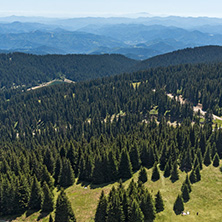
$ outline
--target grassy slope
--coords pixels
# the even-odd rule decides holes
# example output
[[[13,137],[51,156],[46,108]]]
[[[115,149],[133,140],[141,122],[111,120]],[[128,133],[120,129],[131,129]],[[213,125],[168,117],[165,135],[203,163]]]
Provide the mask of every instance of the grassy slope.
[[[157,215],[155,222],[175,221],[179,222],[186,221],[217,222],[222,221],[222,174],[219,170],[219,168],[215,168],[212,166],[206,167],[201,171],[202,181],[192,185],[191,200],[187,203],[185,203],[185,210],[190,212],[190,216],[176,216],[173,211],[173,204],[179,192],[186,175],[185,173],[180,173],[180,178],[176,183],[172,183],[169,178],[164,178],[161,171],[161,180],[154,182],[150,181],[152,170],[148,170],[148,181],[145,185],[149,189],[153,196],[160,190],[164,200],[165,206],[165,210]],[[78,222],[91,222],[93,219],[100,194],[102,189],[103,189],[107,195],[113,184],[102,187],[93,187],[87,186],[87,189],[80,185],[75,185],[67,189],[66,192],[70,199]],[[12,221],[36,221],[40,213],[35,213],[27,217],[24,215]],[[48,217],[38,220],[44,222],[48,221]],[[130,179],[123,184],[127,187],[130,181]],[[137,180],[138,173],[134,174],[134,179]],[[198,212],[198,217],[196,214]]]

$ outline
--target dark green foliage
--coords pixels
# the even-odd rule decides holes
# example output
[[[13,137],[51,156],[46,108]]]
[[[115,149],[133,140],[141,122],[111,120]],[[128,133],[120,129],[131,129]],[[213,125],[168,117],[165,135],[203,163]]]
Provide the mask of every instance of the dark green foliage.
[[[145,167],[141,167],[140,171],[139,172],[138,180],[144,183],[146,182],[148,178],[147,177],[147,173]]]
[[[48,184],[45,181],[43,184],[43,188],[42,188],[44,196],[43,200],[42,209],[43,212],[52,212],[54,209],[54,196],[52,192],[49,188]]]
[[[119,174],[120,178],[124,179],[128,179],[132,177],[132,166],[130,160],[130,158],[128,152],[125,151],[127,150],[124,150],[121,155],[121,157],[119,167]]]
[[[164,174],[164,178],[165,176],[166,178],[170,176],[172,166],[171,168],[171,164],[170,161],[168,161],[165,166],[164,172],[163,176]]]
[[[59,185],[61,185],[63,187],[68,187],[72,185],[75,181],[75,179],[74,172],[70,163],[69,159],[63,158],[62,163],[62,172],[60,178]]]
[[[112,198],[108,205],[108,211],[107,218],[107,222],[124,222],[125,220],[125,218],[122,205],[121,204],[119,197],[115,194],[113,194]]]
[[[155,204],[156,212],[158,213],[164,210],[164,204],[161,193],[160,192],[159,190],[155,196]]]
[[[201,179],[200,168],[198,164],[195,169],[196,178],[196,182],[200,181]]]
[[[203,161],[206,166],[209,166],[211,163],[210,146],[211,145],[208,145],[205,152],[204,157],[204,161]]]
[[[28,209],[28,207],[30,196],[30,187],[27,180],[25,176],[21,176],[18,182],[17,188],[16,191],[16,196],[15,198],[17,202],[17,208],[19,213],[23,213],[24,211]]]
[[[53,222],[53,218],[52,217],[50,213],[49,222]]]
[[[133,200],[133,201],[130,207],[129,206],[128,221],[131,222],[143,222],[144,220],[144,216],[137,201]]]
[[[183,185],[181,191],[182,189],[182,197],[184,202],[188,202],[190,198],[189,189],[187,184],[185,184]]]
[[[182,191],[184,186],[187,185],[189,192],[193,191],[192,190],[190,181],[188,175],[186,175],[186,178],[182,185],[181,190]]]
[[[182,213],[184,209],[184,205],[182,197],[179,195],[178,195],[173,207],[173,209],[176,215],[178,215]]]
[[[189,179],[192,184],[196,182],[197,182],[197,178],[195,169],[193,169],[190,174]]]
[[[160,175],[157,164],[156,162],[153,167],[151,179],[152,181],[156,181],[160,179]]]
[[[48,171],[46,166],[44,165],[43,164],[42,175],[42,179],[41,177],[42,183],[46,182],[50,189],[53,190],[54,186],[54,179]]]
[[[55,218],[55,222],[62,222],[60,221],[67,222],[76,222],[75,216],[71,206],[71,204],[67,197],[65,192],[63,188],[57,199],[56,205]]]
[[[147,190],[146,192],[142,197],[142,199],[140,205],[142,211],[144,215],[144,220],[147,221],[154,221],[154,220],[156,216],[155,205],[151,195]]]
[[[106,221],[107,215],[107,202],[106,198],[104,194],[104,191],[102,191],[101,194],[98,205],[97,206],[95,217],[95,222],[102,222]]]
[[[40,184],[37,180],[36,176],[35,175],[32,183],[31,194],[31,195],[29,203],[29,209],[36,210],[37,210],[37,211],[41,209],[43,200],[43,194]]]
[[[179,178],[178,166],[176,161],[175,161],[172,168],[171,173],[170,180],[173,182],[177,181]]]
[[[131,165],[132,163],[132,168],[134,172],[138,170],[139,170],[141,163],[141,162],[140,158],[137,144],[134,144],[129,153],[130,157]]]
[[[216,153],[214,156],[213,161],[213,165],[214,167],[218,167],[220,162],[219,155]]]

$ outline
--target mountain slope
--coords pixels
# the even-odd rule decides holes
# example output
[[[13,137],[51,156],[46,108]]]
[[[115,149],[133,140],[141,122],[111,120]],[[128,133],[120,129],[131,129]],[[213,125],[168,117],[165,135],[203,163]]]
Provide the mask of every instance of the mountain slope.
[[[218,62],[222,61],[222,47],[220,46],[204,46],[202,47],[188,48],[181,50],[176,51],[161,55],[156,56],[152,58],[145,60],[135,65],[130,71],[146,70],[146,69],[150,68],[161,67],[165,67],[173,65],[185,64],[189,64],[206,63]]]

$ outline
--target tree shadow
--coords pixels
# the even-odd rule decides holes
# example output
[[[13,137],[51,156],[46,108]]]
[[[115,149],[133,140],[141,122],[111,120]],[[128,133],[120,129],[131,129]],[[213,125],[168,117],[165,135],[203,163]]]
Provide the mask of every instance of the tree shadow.
[[[105,183],[99,184],[94,184],[90,182],[80,181],[78,181],[77,184],[79,184],[86,189],[89,187],[90,189],[94,189],[101,188],[105,187],[109,185],[113,185],[115,183],[119,181],[113,181]],[[122,179],[122,182],[124,182],[128,180],[129,179]]]

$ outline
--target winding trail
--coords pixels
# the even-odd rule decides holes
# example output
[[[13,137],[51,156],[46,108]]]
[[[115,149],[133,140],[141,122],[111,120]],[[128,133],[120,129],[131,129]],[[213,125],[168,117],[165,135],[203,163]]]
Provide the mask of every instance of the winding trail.
[[[206,111],[203,111],[202,106],[203,105],[199,103],[195,106],[193,106],[193,111],[196,112],[200,111],[200,113],[203,117],[204,115],[205,117]],[[185,99],[183,99],[181,95],[179,96],[175,96],[175,99],[181,103],[182,104],[184,104],[188,101]],[[212,114],[214,120],[222,120],[222,118],[213,114],[213,116]],[[170,93],[166,93],[168,94],[166,95],[172,99],[174,98],[174,95]]]

